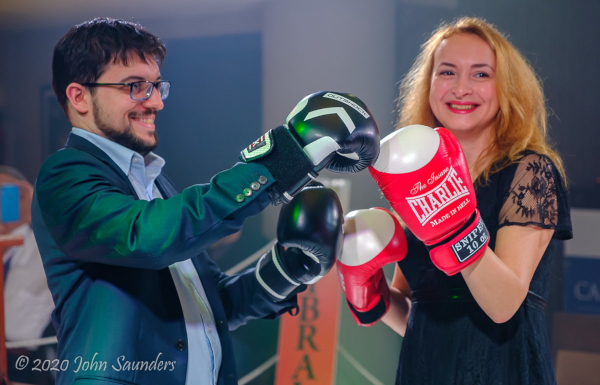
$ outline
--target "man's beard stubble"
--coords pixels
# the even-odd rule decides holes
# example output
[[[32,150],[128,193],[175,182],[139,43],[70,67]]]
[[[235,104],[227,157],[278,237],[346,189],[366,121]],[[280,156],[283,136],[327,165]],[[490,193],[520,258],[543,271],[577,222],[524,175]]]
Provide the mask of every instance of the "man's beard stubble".
[[[119,132],[108,124],[105,123],[103,119],[104,115],[103,111],[95,101],[93,105],[94,121],[98,129],[106,135],[110,139],[119,144],[144,156],[157,147],[159,142],[158,137],[156,132],[153,133],[154,139],[154,144],[145,144],[140,138],[136,137],[130,125],[122,132]],[[156,117],[158,111],[152,110],[147,110],[145,113],[139,114],[134,113],[130,115],[152,115]]]

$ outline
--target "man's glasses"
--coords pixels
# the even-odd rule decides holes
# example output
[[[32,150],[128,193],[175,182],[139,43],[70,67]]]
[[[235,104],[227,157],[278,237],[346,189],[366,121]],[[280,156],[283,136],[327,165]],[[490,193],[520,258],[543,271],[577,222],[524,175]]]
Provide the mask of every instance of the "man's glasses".
[[[81,85],[89,87],[104,86],[130,86],[130,98],[137,101],[143,101],[149,99],[155,87],[158,91],[162,100],[167,99],[171,85],[170,81],[159,81],[155,82],[145,81],[135,81],[137,82],[125,83],[81,83]]]

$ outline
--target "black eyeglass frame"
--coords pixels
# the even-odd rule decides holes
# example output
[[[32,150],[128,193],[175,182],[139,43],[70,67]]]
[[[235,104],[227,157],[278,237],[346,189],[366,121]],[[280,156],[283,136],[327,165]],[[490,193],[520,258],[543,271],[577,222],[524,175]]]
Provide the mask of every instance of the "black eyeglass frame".
[[[159,90],[158,92],[160,93],[160,89],[161,84],[168,84],[166,91],[166,96],[160,95],[162,100],[164,100],[168,98],[171,82],[166,80],[161,80],[156,82],[146,81],[139,81],[127,83],[79,83],[82,85],[87,87],[106,86],[130,86],[130,99],[137,101],[141,101],[148,100],[152,94],[153,90],[155,89]],[[140,83],[150,83],[152,86],[147,90],[145,98],[135,98],[133,95],[133,86]]]

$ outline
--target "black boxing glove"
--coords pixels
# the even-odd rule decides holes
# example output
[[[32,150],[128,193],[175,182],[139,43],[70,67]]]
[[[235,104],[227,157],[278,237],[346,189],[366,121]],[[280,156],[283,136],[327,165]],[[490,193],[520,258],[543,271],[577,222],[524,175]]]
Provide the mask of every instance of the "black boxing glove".
[[[380,142],[379,130],[372,115],[364,103],[354,95],[342,93],[324,91],[308,95],[299,102],[286,119],[286,124],[269,131],[243,151],[240,157],[243,162],[255,162],[265,165],[276,181],[268,190],[273,204],[287,203],[325,167],[333,172],[348,173],[359,172],[375,162],[379,154]]]
[[[255,275],[262,288],[276,302],[284,300],[302,288],[302,285],[315,283],[329,271],[335,263],[341,251],[343,243],[342,225],[343,221],[343,211],[339,199],[334,191],[319,184],[305,187],[289,204],[282,207],[280,211],[277,227],[277,241],[270,251],[264,254],[259,260],[256,267]]]

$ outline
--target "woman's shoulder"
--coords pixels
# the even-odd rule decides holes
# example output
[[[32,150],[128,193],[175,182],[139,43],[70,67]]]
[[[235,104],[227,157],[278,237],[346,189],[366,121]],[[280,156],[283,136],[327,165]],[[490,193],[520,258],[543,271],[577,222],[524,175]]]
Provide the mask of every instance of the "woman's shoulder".
[[[518,161],[515,163],[518,165],[525,164],[530,167],[550,167],[556,170],[556,166],[552,160],[548,155],[542,154],[531,150],[527,150],[519,154]]]
[[[563,179],[559,172],[557,167],[549,156],[530,150],[525,150],[516,156],[513,160],[505,158],[496,162],[491,168],[491,180],[495,180],[497,184],[508,187],[514,184],[515,180],[521,179],[526,176],[530,178],[543,177],[548,180],[550,179],[564,187]]]
[[[564,178],[553,160],[547,155],[532,151],[524,151],[519,157],[512,167],[514,170],[511,184],[514,185],[520,181],[527,181],[531,183],[541,183],[554,189],[557,195],[569,195]]]
[[[511,159],[506,157],[497,161],[492,166],[492,173],[502,172],[506,170],[510,171],[515,170],[521,165],[523,165],[531,167],[535,167],[534,164],[542,164],[556,168],[552,159],[548,156],[532,150],[524,150]]]
[[[561,175],[553,161],[549,156],[532,151],[524,151],[517,160],[505,170],[500,171],[505,173],[503,180],[506,189],[503,195],[503,204],[500,217],[503,224],[535,224],[543,228],[553,228],[557,230],[557,237],[561,239],[568,239],[571,235],[570,210],[569,194]]]

